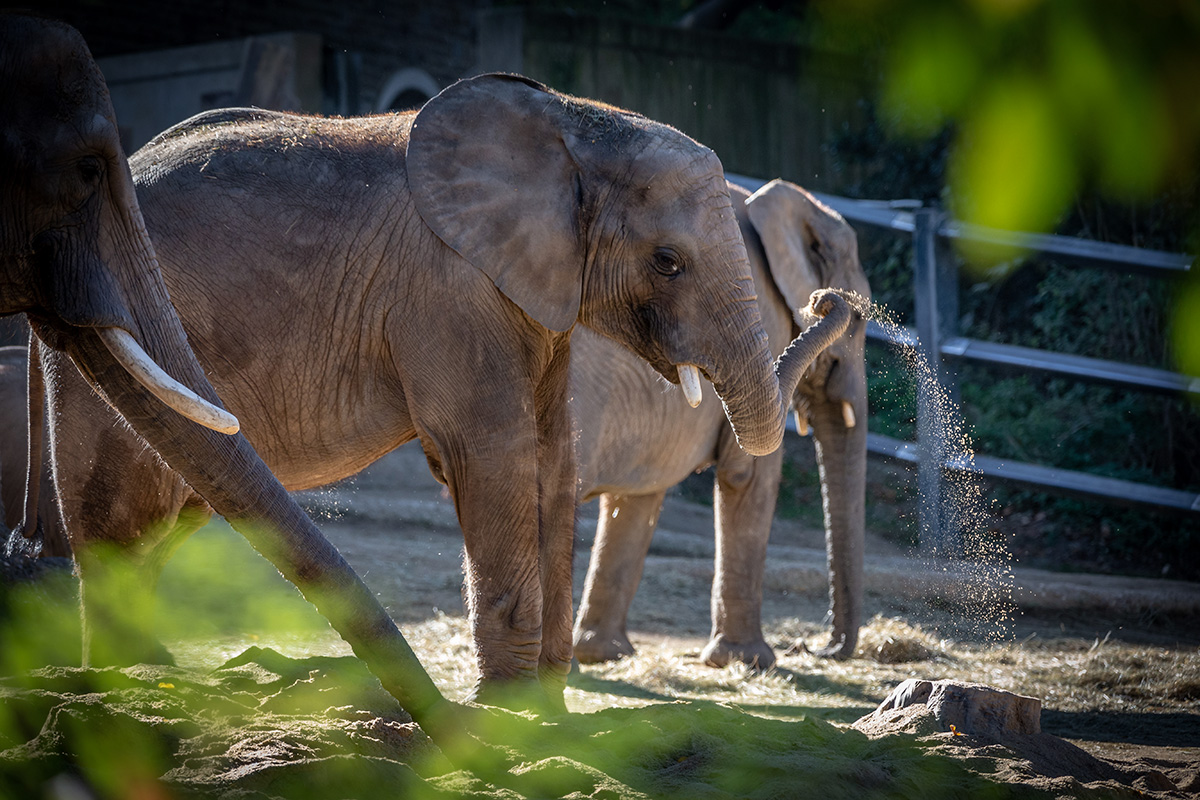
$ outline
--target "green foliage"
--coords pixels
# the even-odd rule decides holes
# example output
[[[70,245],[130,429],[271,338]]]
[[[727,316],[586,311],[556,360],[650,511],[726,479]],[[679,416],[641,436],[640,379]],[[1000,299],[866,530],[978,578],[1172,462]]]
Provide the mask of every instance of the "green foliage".
[[[847,175],[858,176],[847,192],[862,198],[913,198],[977,220],[1171,251],[1194,250],[1200,219],[1200,181],[1179,181],[1154,171],[1132,178],[1105,160],[1120,149],[1104,133],[1075,126],[1078,104],[1098,98],[1062,98],[1057,70],[1079,70],[1078,63],[1011,60],[1026,49],[1084,48],[1115,35],[1089,72],[1120,64],[1149,87],[1169,78],[1162,65],[1178,55],[1181,31],[1195,29],[1193,16],[1163,40],[1161,53],[1130,52],[1131,37],[1112,28],[1125,12],[1102,3],[1093,19],[1074,20],[1081,7],[1068,2],[1058,11],[1039,1],[1014,5],[1006,16],[987,3],[909,4],[862,0],[875,13],[877,28],[840,33],[835,45],[885,64],[880,113],[870,104],[862,127],[843,131],[830,145]],[[1200,310],[1200,275],[1179,282],[1161,277],[1069,266],[1017,253],[961,264],[958,333],[975,338],[1200,374]],[[964,364],[959,381],[964,416],[980,453],[1180,488],[1200,488],[1200,414],[1187,400],[1032,375],[1013,375]],[[1190,517],[1116,508],[1099,500],[1086,502],[998,487],[993,493],[1008,521],[1038,517],[1037,529],[1069,538],[1104,529],[1105,569],[1159,572],[1164,564],[1181,564],[1200,524]],[[911,243],[906,236],[859,227],[861,257],[876,299],[906,324],[913,324]],[[871,430],[913,440],[914,401],[899,358],[882,347],[868,347]],[[1003,207],[1040,193],[1053,202],[1030,216],[1013,216]],[[1172,122],[1182,142],[1200,143],[1192,116]],[[1170,6],[1142,22],[1152,27],[1181,10]],[[976,195],[993,192],[1001,205],[986,210]],[[1097,118],[1124,119],[1128,110],[1104,108]],[[1038,152],[1068,166],[1059,171],[1037,161]],[[1055,21],[1043,31],[1025,27],[1049,14]],[[1002,151],[1023,142],[1025,161]],[[1187,158],[1187,147],[1177,147],[1163,159]],[[1045,76],[1045,86],[1029,83],[1030,69]],[[898,35],[876,38],[871,33],[895,26]],[[1147,134],[1134,147],[1151,148],[1157,140]],[[1133,122],[1115,137],[1130,136]],[[973,164],[983,152],[989,164]],[[844,4],[826,14],[846,13]]]
[[[161,638],[172,638],[273,633],[311,634],[328,630],[328,625],[292,584],[288,582],[238,534],[217,519],[192,536],[165,566],[159,584],[159,597],[156,627]]]
[[[919,138],[935,134],[952,120],[957,127],[948,174],[959,216],[982,224],[1015,229],[1050,230],[1085,183],[1094,178],[1110,197],[1141,198],[1152,196],[1195,165],[1200,126],[1191,91],[1200,73],[1195,43],[1200,35],[1200,12],[1192,2],[1162,2],[1145,6],[1110,0],[1021,1],[899,2],[895,0],[858,0],[820,4],[819,15],[831,45],[882,62],[880,98],[885,115],[898,131]]]
[[[20,580],[11,574],[5,562],[0,561],[0,675],[18,674],[47,664],[78,665],[81,659],[79,601],[77,581],[67,568],[41,569]]]

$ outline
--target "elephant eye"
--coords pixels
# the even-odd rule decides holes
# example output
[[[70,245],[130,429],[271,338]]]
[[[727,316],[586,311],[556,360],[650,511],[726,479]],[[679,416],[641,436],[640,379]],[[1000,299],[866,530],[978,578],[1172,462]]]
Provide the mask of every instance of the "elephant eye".
[[[83,181],[88,184],[94,184],[101,178],[104,172],[104,163],[101,158],[94,156],[87,156],[80,159],[77,163],[79,174]]]
[[[654,269],[661,274],[670,277],[674,277],[678,275],[683,271],[684,263],[682,257],[672,249],[663,247],[656,250],[652,258],[652,264]]]

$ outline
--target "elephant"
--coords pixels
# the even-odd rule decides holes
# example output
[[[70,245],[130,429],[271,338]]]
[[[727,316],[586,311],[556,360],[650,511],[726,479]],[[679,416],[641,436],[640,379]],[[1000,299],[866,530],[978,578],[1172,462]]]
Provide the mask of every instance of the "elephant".
[[[712,632],[701,658],[717,667],[735,660],[768,669],[776,656],[762,636],[760,614],[766,550],[781,474],[782,450],[754,458],[738,447],[726,420],[711,403],[690,409],[677,393],[663,392],[658,376],[628,352],[585,329],[577,333],[571,371],[572,416],[576,419],[581,500],[600,497],[598,525],[574,635],[575,655],[582,664],[611,660],[633,653],[625,625],[666,491],[692,472],[715,464],[716,563],[712,591]],[[804,434],[812,423],[823,490],[833,627],[831,643],[818,654],[847,659],[853,654],[861,621],[866,441],[866,420],[865,322],[859,318],[845,335],[826,349],[796,388],[793,401],[798,429]],[[798,309],[818,287],[837,287],[869,299],[870,287],[859,260],[855,232],[842,218],[795,184],[776,179],[753,194],[731,183],[730,190],[749,258],[763,323],[773,352],[781,352],[803,321]]]
[[[23,528],[27,515],[25,507],[29,453],[28,440],[29,405],[27,392],[28,346],[0,346],[0,500],[3,504],[5,525],[10,531]],[[50,468],[50,461],[42,440],[38,442],[41,453],[39,485],[46,489],[36,493],[37,507],[34,513],[35,534],[39,541],[32,544],[42,556],[70,558],[71,554],[66,532],[58,512]],[[34,424],[42,426],[42,416],[37,416]]]
[[[443,698],[384,609],[276,479],[240,432],[237,419],[223,408],[188,343],[165,286],[151,239],[147,233],[104,79],[80,33],[62,22],[0,11],[0,316],[25,313],[35,335],[29,355],[35,387],[44,385],[53,458],[61,456],[64,412],[60,397],[66,384],[84,388],[93,404],[100,403],[107,418],[143,452],[172,466],[203,502],[221,514],[313,602],[415,720],[438,740],[461,719],[460,707]],[[60,460],[53,465],[59,499],[74,500],[85,488]],[[94,573],[102,567],[72,541],[81,570]],[[90,513],[101,517],[117,500],[104,498]],[[28,407],[41,408],[36,395]]]
[[[576,477],[567,396],[571,334],[577,322],[625,344],[669,382],[697,388],[702,372],[717,388],[741,447],[760,455],[780,446],[790,388],[814,357],[849,325],[853,310],[833,293],[814,299],[810,329],[777,366],[766,343],[747,260],[720,162],[712,151],[672,128],[629,111],[561,94],[522,76],[491,74],[457,81],[416,111],[356,118],[327,118],[246,108],[208,111],[161,133],[129,160],[166,283],[198,360],[266,462],[288,489],[312,488],[353,474],[404,442],[419,439],[432,474],[448,488],[464,537],[465,598],[476,652],[475,702],[560,711],[572,654],[572,559]],[[77,486],[96,486],[124,501],[104,516],[88,514],[103,499],[85,493],[59,498],[73,547],[106,541],[139,553],[151,588],[159,549],[170,550],[204,521],[204,509],[180,480],[128,442],[84,384],[61,382],[52,400],[61,421],[54,463]],[[112,637],[152,652],[145,631],[127,629]]]

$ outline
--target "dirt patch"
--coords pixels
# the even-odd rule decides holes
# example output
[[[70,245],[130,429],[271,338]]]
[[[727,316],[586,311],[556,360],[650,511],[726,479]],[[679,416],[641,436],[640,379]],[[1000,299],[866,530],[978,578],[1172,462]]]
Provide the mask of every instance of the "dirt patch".
[[[161,632],[180,666],[98,670],[27,666],[0,680],[0,797],[69,796],[128,797],[770,797],[793,796],[815,786],[831,797],[1112,797],[1200,795],[1200,628],[1200,589],[1192,584],[1015,570],[1011,581],[965,566],[923,565],[876,536],[868,542],[868,618],[856,659],[822,662],[792,644],[822,645],[827,595],[821,532],[794,520],[779,521],[772,536],[762,613],[768,640],[781,655],[777,667],[762,674],[738,665],[712,670],[698,660],[709,629],[708,600],[712,569],[711,511],[675,496],[669,500],[630,618],[634,657],[573,672],[566,696],[571,716],[547,720],[489,710],[479,735],[486,758],[463,770],[449,764],[310,609],[228,530],[213,525],[186,544],[163,578]],[[388,457],[349,484],[303,495],[321,526],[394,615],[438,684],[452,699],[465,696],[475,676],[469,634],[461,610],[461,538],[451,506],[429,476],[419,452],[409,446]],[[922,727],[872,738],[849,725],[875,708],[899,682],[912,677],[982,683],[1042,699],[1041,735],[1012,742],[979,741]],[[582,512],[576,583],[580,585],[596,514],[593,505]],[[5,646],[70,635],[43,622],[30,633],[7,629]],[[1012,603],[1007,618],[988,606]]]

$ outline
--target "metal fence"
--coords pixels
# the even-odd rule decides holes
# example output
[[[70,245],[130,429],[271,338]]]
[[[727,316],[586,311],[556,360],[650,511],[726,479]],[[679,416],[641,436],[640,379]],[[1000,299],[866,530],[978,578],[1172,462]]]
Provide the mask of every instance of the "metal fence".
[[[920,548],[926,555],[951,557],[962,554],[961,532],[955,530],[944,494],[946,472],[965,471],[1054,492],[1200,513],[1200,494],[977,454],[967,458],[946,448],[933,410],[938,392],[955,396],[954,377],[946,363],[956,360],[970,360],[996,366],[1065,375],[1076,379],[1163,393],[1200,395],[1200,379],[1149,367],[966,338],[958,335],[958,266],[942,243],[960,239],[1047,254],[1062,262],[1085,267],[1131,270],[1164,277],[1182,275],[1192,268],[1191,256],[1061,236],[1000,231],[952,220],[939,210],[911,201],[864,201],[814,193],[818,199],[852,221],[908,234],[913,240],[915,327],[889,332],[873,321],[868,324],[868,338],[922,350],[938,385],[917,381],[917,442],[908,442],[868,433],[868,451],[918,465]],[[766,182],[734,174],[726,177],[752,191]]]

